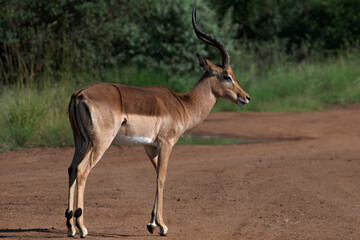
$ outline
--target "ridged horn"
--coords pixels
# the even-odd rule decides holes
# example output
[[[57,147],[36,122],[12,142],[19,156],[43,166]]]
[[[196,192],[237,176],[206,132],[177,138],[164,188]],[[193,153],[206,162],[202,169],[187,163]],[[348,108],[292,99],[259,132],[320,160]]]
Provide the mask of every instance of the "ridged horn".
[[[195,32],[198,38],[208,44],[210,44],[216,47],[220,51],[222,58],[222,66],[227,69],[230,65],[230,59],[229,55],[224,46],[218,39],[213,36],[207,34],[201,31],[198,27],[196,21],[196,10],[194,6],[192,16],[192,24]]]

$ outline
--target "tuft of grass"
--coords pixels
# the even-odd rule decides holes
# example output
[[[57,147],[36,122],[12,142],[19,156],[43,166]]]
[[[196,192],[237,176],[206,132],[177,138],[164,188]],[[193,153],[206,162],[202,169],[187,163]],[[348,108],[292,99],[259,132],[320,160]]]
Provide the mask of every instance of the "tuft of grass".
[[[41,102],[36,96],[36,92],[32,91],[26,91],[22,90],[20,91],[13,91],[6,97],[8,98],[7,103],[3,110],[4,118],[5,119],[4,123],[6,127],[4,131],[7,131],[7,138],[10,139],[10,144],[16,147],[23,147],[29,144],[36,132],[39,127],[40,122],[42,117],[45,113],[45,106]]]
[[[67,115],[67,105],[73,89],[67,83],[63,82],[46,88],[17,86],[7,87],[3,91],[0,96],[0,101],[2,108],[0,126],[3,130],[0,135],[0,150],[9,150],[22,148],[28,146],[57,146],[72,145],[73,143],[70,127]]]
[[[38,145],[45,146],[68,146],[73,145],[73,137],[68,117],[68,104],[71,96],[74,91],[74,86],[70,83],[65,84],[65,82],[63,82],[51,87],[43,90],[41,96],[46,106],[46,114],[43,116],[41,124],[42,125],[41,130],[36,137],[36,141]]]

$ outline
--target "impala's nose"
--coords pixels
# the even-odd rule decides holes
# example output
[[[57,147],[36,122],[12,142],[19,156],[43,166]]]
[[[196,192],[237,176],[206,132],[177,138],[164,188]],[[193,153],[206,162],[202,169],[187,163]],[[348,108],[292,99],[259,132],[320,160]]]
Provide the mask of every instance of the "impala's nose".
[[[250,97],[248,96],[246,96],[247,101],[250,102]]]

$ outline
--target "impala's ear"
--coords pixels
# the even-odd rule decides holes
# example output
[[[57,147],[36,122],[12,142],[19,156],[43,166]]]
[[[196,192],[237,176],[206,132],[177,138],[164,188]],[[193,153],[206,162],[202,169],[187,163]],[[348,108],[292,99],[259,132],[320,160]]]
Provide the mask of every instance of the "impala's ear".
[[[197,53],[196,52],[197,59],[200,66],[204,71],[208,71],[209,72],[211,71],[211,67],[208,63],[206,59]]]

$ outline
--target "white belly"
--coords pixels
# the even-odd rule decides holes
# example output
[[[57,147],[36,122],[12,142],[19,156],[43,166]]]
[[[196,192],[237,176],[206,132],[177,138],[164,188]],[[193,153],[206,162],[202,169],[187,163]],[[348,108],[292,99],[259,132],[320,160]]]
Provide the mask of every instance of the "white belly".
[[[120,145],[149,145],[156,146],[156,145],[153,140],[147,137],[136,137],[126,136],[122,134],[118,133],[115,138],[114,137],[113,143]]]

